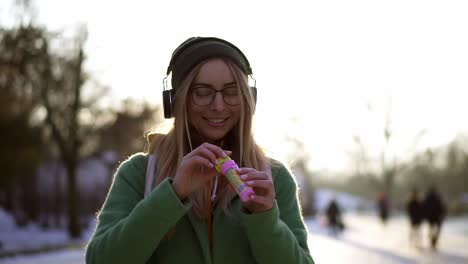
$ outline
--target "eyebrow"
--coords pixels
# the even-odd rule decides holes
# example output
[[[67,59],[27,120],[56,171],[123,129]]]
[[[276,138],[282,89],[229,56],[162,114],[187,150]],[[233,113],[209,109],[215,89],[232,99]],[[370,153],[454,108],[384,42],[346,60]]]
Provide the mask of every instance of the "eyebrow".
[[[196,82],[191,85],[193,86],[202,86],[207,87],[214,88],[211,84],[200,82]],[[229,86],[236,85],[236,82],[234,81],[232,82],[230,82],[223,85],[224,87]]]

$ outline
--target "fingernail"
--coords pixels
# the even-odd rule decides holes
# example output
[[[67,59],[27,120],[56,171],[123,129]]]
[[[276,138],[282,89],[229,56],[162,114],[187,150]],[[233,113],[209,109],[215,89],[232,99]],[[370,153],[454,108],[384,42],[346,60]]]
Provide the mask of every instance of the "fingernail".
[[[250,195],[250,199],[252,200],[255,199],[255,195]]]
[[[240,178],[244,180],[247,179],[247,175],[244,174],[244,175],[239,176],[242,177]]]
[[[253,181],[248,181],[247,184],[249,185],[251,185],[255,182]]]

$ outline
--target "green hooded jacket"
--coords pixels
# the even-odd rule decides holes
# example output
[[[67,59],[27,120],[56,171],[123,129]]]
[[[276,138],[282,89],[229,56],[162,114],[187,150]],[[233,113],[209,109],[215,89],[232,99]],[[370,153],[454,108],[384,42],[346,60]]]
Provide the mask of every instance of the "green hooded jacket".
[[[213,247],[210,252],[206,222],[195,217],[189,201],[181,202],[175,193],[169,179],[165,179],[144,199],[146,167],[148,156],[142,153],[137,153],[121,164],[115,176],[109,193],[98,216],[97,227],[86,249],[86,263],[91,264],[113,263],[111,264],[126,263],[133,264],[146,263],[164,264],[168,263],[213,264],[246,264],[253,263],[266,264],[313,263],[307,244],[307,230],[303,221],[297,196],[297,184],[288,170],[277,161],[272,166],[272,173],[276,194],[276,204],[271,210],[256,214],[247,214],[242,209],[242,203],[238,196],[230,200],[231,214],[227,216],[219,206],[214,210],[212,231]],[[170,235],[166,234],[171,230],[176,230]]]

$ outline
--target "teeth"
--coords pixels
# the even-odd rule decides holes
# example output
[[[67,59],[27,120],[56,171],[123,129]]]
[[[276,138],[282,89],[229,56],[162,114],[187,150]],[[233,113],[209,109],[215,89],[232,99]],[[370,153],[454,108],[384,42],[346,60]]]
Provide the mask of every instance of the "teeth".
[[[209,122],[217,123],[221,123],[225,120],[223,119],[209,119]]]

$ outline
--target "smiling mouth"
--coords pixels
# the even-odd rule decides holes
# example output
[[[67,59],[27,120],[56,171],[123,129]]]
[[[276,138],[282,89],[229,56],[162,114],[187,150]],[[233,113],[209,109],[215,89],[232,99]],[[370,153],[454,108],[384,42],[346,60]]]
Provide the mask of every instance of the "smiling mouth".
[[[205,120],[207,120],[209,124],[217,126],[225,124],[223,123],[228,119],[226,118],[221,118],[211,119],[205,118]]]

